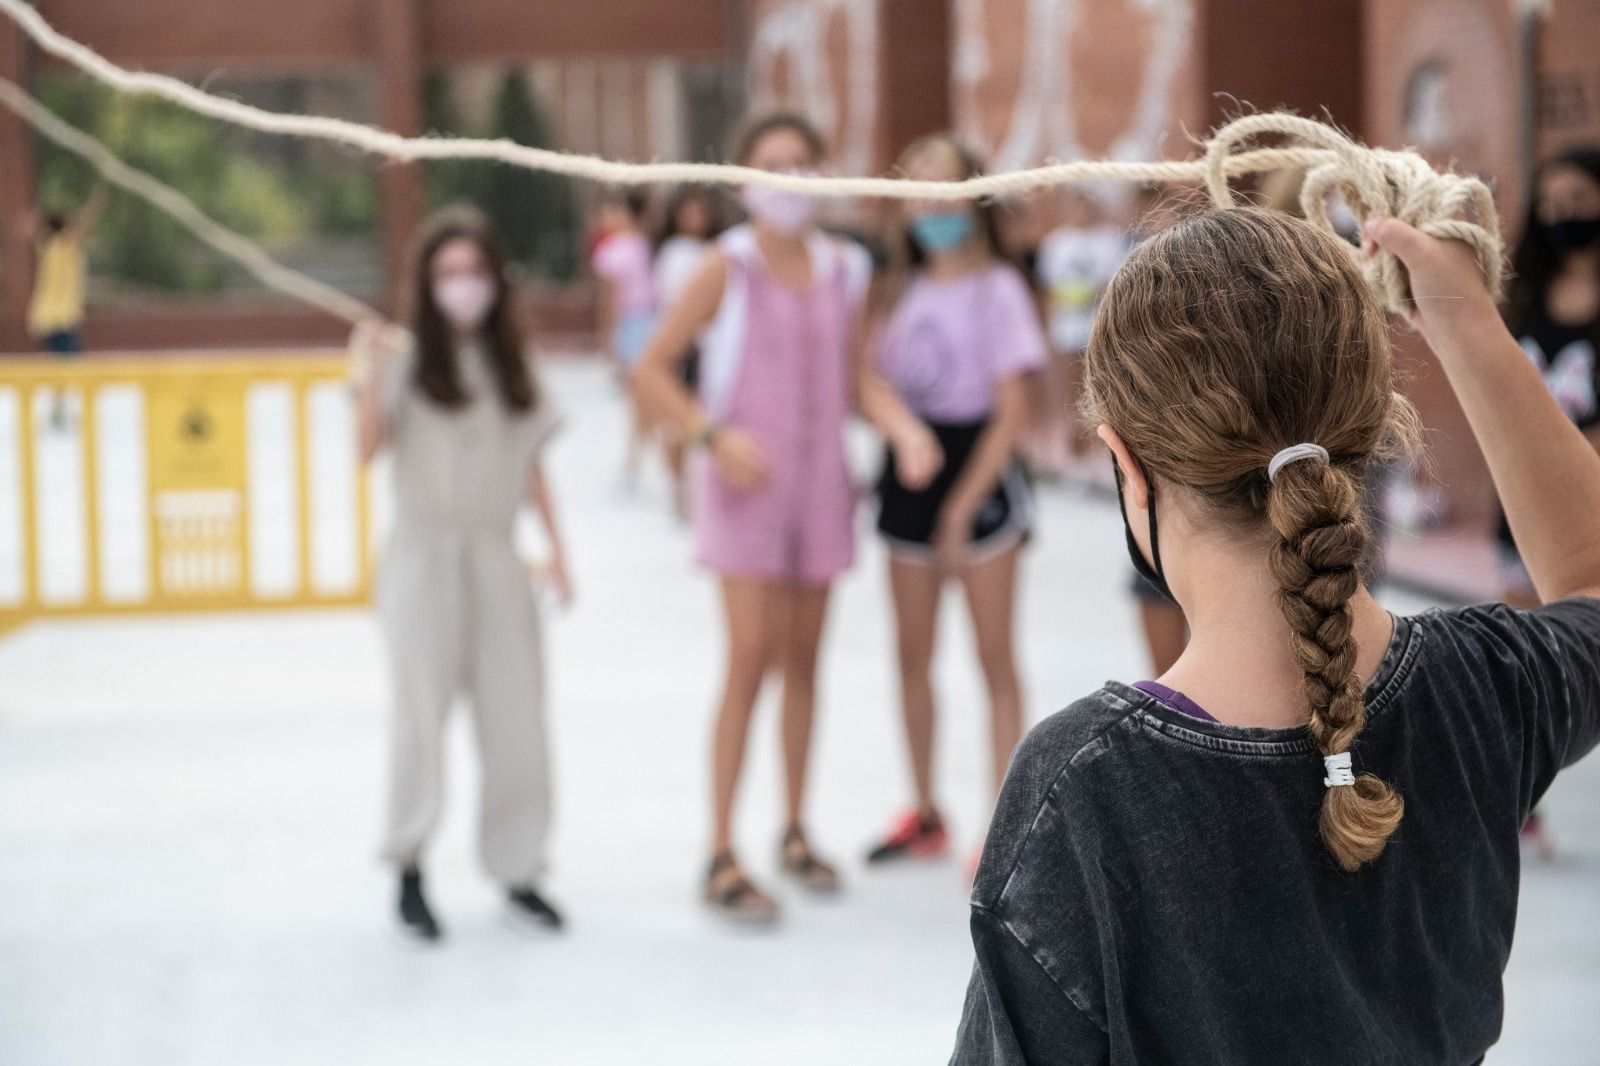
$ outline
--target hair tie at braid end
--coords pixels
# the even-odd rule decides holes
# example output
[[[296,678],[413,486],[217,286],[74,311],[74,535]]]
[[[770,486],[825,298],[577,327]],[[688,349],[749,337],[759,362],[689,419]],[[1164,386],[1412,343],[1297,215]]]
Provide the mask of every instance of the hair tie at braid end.
[[[1279,472],[1285,465],[1304,459],[1315,459],[1326,465],[1330,460],[1329,452],[1321,446],[1313,443],[1301,443],[1283,449],[1274,455],[1267,466],[1269,481],[1275,482]]]
[[[1352,768],[1350,752],[1346,751],[1330,755],[1324,756],[1326,775],[1323,783],[1327,788],[1354,786],[1356,779]]]

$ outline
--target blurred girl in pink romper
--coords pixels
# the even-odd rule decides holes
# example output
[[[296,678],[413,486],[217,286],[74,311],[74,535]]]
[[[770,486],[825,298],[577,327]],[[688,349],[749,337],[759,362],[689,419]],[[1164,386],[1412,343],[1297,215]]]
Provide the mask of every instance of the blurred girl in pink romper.
[[[931,478],[941,460],[933,436],[855,352],[871,265],[863,249],[820,233],[812,223],[815,201],[803,195],[747,186],[742,197],[752,221],[721,236],[645,348],[636,377],[639,393],[652,411],[699,449],[694,514],[697,561],[720,577],[728,640],[727,669],[713,738],[713,837],[704,898],[719,913],[743,921],[772,922],[779,913],[775,899],[750,881],[732,850],[732,813],[752,712],[768,669],[783,674],[782,720],[788,818],[780,847],[781,869],[806,890],[824,892],[838,889],[838,872],[814,853],[803,826],[803,803],[813,719],[818,651],[831,584],[852,563],[855,492],[846,465],[843,436],[847,416],[856,409],[884,433],[909,480]],[[772,171],[809,172],[823,163],[824,147],[815,129],[800,116],[773,113],[747,125],[736,141],[735,162]],[[698,397],[681,385],[676,368],[698,335],[701,354]]]

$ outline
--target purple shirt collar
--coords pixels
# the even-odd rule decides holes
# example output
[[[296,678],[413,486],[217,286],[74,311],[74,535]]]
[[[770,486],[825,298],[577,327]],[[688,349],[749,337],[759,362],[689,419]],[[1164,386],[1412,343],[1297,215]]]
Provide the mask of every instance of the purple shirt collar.
[[[1184,694],[1154,681],[1144,680],[1133,683],[1132,687],[1144,692],[1170,708],[1203,721],[1217,722],[1218,720]]]

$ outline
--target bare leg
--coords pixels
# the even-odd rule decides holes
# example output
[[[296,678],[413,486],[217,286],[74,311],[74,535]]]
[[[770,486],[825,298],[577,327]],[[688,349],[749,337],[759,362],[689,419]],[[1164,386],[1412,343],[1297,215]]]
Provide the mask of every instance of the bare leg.
[[[792,585],[787,588],[787,625],[784,633],[782,667],[783,673],[782,728],[786,785],[787,823],[791,826],[802,825],[803,806],[815,713],[815,690],[819,646],[826,615],[830,587]]]
[[[1044,368],[1029,372],[1025,377],[1029,399],[1027,423],[1022,432],[1021,449],[1033,469],[1041,474],[1048,474],[1049,456],[1048,444],[1053,427],[1059,417],[1051,402],[1049,384],[1049,369],[1047,364]]]
[[[1554,841],[1542,817],[1542,812],[1535,808],[1528,816],[1522,827],[1522,840],[1533,843],[1540,859],[1546,863],[1555,862],[1556,852]]]
[[[942,587],[942,574],[933,566],[890,557],[889,575],[895,614],[902,711],[918,813],[928,819],[937,814],[932,781],[932,768],[935,725],[935,701],[931,681],[931,665],[936,641],[937,615]]]
[[[689,516],[689,508],[686,473],[686,448],[681,439],[675,434],[669,432],[662,443],[664,457],[669,473],[672,486],[674,511],[679,520],[686,520]]]
[[[713,854],[719,854],[732,847],[732,813],[743,762],[750,722],[770,653],[770,637],[768,633],[769,602],[782,593],[770,582],[726,577],[721,584],[727,634],[727,673],[714,727],[712,760],[713,788]]]
[[[1187,623],[1181,609],[1174,604],[1142,599],[1139,602],[1141,620],[1152,664],[1153,677],[1159,677],[1167,672],[1182,654],[1188,641]]]
[[[643,456],[648,447],[650,439],[650,430],[648,418],[641,402],[637,397],[630,397],[631,417],[628,446],[625,460],[624,481],[626,489],[630,492],[636,491],[639,483]]]
[[[1012,754],[1022,735],[1022,703],[1014,650],[1014,621],[1018,559],[1022,551],[1020,544],[999,555],[967,570],[963,579],[981,667],[985,676],[990,702],[994,790],[998,793]]]
[[[1040,425],[1042,453],[1040,459],[1046,472],[1051,476],[1058,477],[1064,473],[1068,465],[1069,441],[1073,428],[1068,412],[1071,393],[1071,368],[1075,361],[1072,356],[1055,352],[1049,358],[1044,371],[1043,395],[1046,405],[1045,421]]]
[[[1088,423],[1080,413],[1085,379],[1083,353],[1074,353],[1064,358],[1067,390],[1064,409],[1067,413],[1068,431],[1072,459],[1081,459],[1090,453],[1095,442],[1094,426]]]

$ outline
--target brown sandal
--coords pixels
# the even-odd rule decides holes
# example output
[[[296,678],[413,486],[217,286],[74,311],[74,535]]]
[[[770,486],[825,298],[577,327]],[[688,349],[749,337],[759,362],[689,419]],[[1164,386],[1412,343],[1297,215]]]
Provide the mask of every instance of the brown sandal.
[[[816,856],[811,847],[803,829],[797,825],[791,825],[786,831],[780,847],[780,867],[783,872],[793,878],[804,888],[816,894],[829,894],[837,892],[841,887],[841,879],[836,869]]]
[[[778,909],[776,901],[756,887],[741,870],[731,850],[726,850],[713,857],[707,873],[704,890],[704,900],[715,912],[732,921],[752,925],[772,925],[778,919]]]

